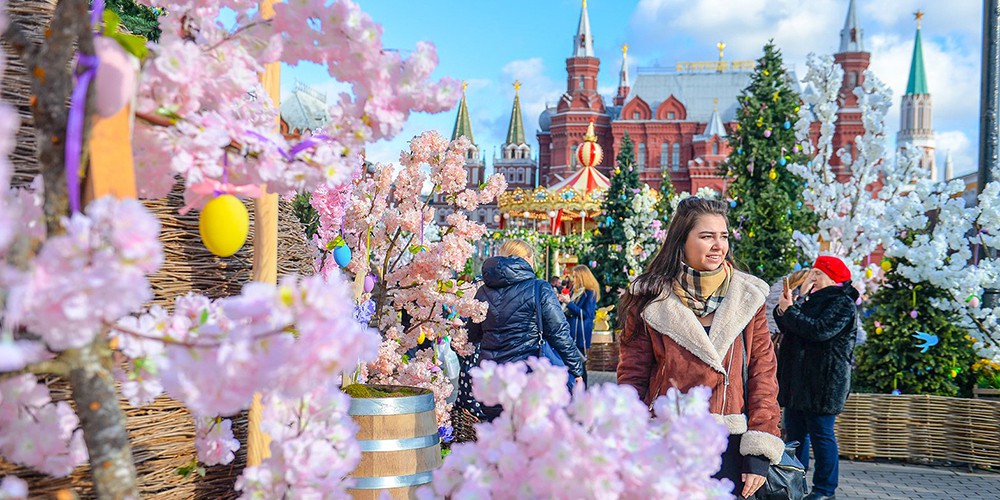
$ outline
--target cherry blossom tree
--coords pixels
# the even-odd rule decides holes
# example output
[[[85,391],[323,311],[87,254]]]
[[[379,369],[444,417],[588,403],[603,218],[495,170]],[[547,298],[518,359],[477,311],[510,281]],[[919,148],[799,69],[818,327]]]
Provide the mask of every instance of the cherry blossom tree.
[[[884,217],[888,202],[911,188],[919,176],[918,159],[912,152],[901,152],[889,160],[889,139],[886,133],[885,118],[892,101],[891,91],[870,71],[866,71],[863,85],[853,91],[858,97],[865,134],[854,139],[857,156],[853,158],[845,148],[834,152],[832,143],[839,107],[838,100],[843,78],[843,69],[829,56],[818,57],[811,53],[807,60],[808,70],[804,80],[814,91],[801,96],[806,106],[801,106],[796,126],[797,146],[809,159],[808,163],[791,165],[789,169],[804,179],[804,201],[818,217],[817,231],[811,235],[796,231],[794,235],[799,246],[811,260],[820,255],[820,240],[830,245],[823,251],[842,257],[860,283],[863,275],[867,283],[878,276],[878,263],[872,263],[869,258],[883,243],[883,233],[871,229],[893,223]],[[839,183],[830,161],[837,157],[851,177]],[[820,124],[819,138],[815,146],[810,140],[810,128],[814,121]]]
[[[138,79],[134,145],[139,194],[160,197],[181,177],[189,209],[220,193],[254,197],[265,190],[285,194],[304,189],[341,189],[354,179],[364,144],[397,134],[411,111],[444,111],[458,99],[455,80],[428,81],[437,59],[432,44],[420,44],[408,58],[382,48],[380,27],[349,0],[292,2],[276,5],[274,19],[264,19],[255,2],[232,0],[167,1],[159,44],[150,44],[138,76],[125,71],[116,88],[101,74],[124,50],[100,34],[102,1],[95,1],[90,15],[85,0],[59,0],[44,44],[33,43],[19,23],[7,23],[5,2],[0,0],[0,31],[23,60],[31,62],[41,178],[34,189],[10,191],[10,154],[18,119],[9,106],[0,104],[0,275],[3,323],[0,338],[0,451],[6,459],[61,477],[89,458],[99,497],[137,497],[135,471],[111,372],[112,354],[128,359],[117,374],[123,395],[138,406],[164,392],[187,406],[195,417],[198,458],[205,464],[228,464],[238,446],[226,417],[248,408],[254,392],[262,393],[267,409],[262,426],[272,437],[270,459],[246,470],[236,486],[246,498],[285,496],[339,496],[360,455],[346,411],[347,397],[333,384],[316,385],[377,356],[379,337],[353,319],[354,300],[340,275],[286,279],[277,285],[249,283],[240,295],[213,300],[194,294],[177,297],[172,311],[140,308],[153,296],[147,277],[163,263],[158,221],[136,201],[100,198],[82,207],[78,166],[84,158],[91,119]],[[265,63],[310,61],[324,65],[332,77],[351,86],[328,110],[335,125],[324,133],[290,142],[275,131],[277,110],[257,81]],[[34,376],[45,372],[68,376],[77,408],[55,401]],[[22,490],[17,478],[3,479],[4,493]],[[224,8],[237,14],[230,25],[218,21]],[[315,460],[300,459],[306,448]]]
[[[338,191],[321,189],[312,194],[312,203],[321,217],[316,242],[321,249],[336,249],[339,244],[349,246],[353,258],[342,268],[360,285],[367,281],[369,286],[356,290],[359,306],[370,309],[368,316],[383,335],[378,358],[371,363],[359,366],[357,381],[423,387],[434,391],[439,426],[448,427],[450,406],[446,400],[454,389],[442,372],[438,348],[445,337],[456,351],[463,354],[471,352],[464,320],[483,321],[487,304],[474,299],[477,285],[457,278],[474,251],[474,242],[487,234],[485,225],[470,220],[467,213],[492,200],[507,187],[503,175],[492,175],[481,187],[467,188],[466,153],[471,145],[465,137],[450,142],[436,132],[427,132],[412,139],[400,157],[401,169],[390,165],[374,165],[351,186]],[[429,202],[434,196],[451,206],[444,225],[438,225],[436,212]],[[324,274],[339,272],[334,253],[326,252],[319,263]],[[425,185],[430,185],[430,193],[424,193]]]

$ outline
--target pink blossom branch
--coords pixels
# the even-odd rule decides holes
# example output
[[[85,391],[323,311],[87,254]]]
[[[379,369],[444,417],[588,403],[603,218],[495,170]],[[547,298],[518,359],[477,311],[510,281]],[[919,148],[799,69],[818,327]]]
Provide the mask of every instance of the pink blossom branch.
[[[167,337],[154,337],[132,329],[116,324],[105,323],[105,326],[110,329],[129,336],[144,340],[158,342],[168,345],[173,345],[187,348],[198,349],[213,349],[223,346],[223,341],[203,343],[182,341]],[[253,342],[289,332],[294,326],[292,323],[281,328],[268,331],[248,339]]]

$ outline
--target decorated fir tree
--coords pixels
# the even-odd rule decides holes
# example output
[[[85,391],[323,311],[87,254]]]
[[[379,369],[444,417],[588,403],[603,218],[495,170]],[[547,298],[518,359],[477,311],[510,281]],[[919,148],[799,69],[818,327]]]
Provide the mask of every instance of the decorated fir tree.
[[[150,41],[154,42],[158,41],[161,33],[158,20],[158,17],[164,13],[160,8],[151,8],[144,5],[137,4],[134,0],[108,0],[106,4],[108,8],[114,11],[121,19],[123,25],[127,28],[130,33],[143,37]]]
[[[633,215],[632,200],[640,186],[637,169],[634,168],[634,155],[633,144],[627,131],[623,138],[616,158],[614,173],[602,207],[602,212],[598,219],[598,227],[592,242],[592,250],[583,261],[595,264],[594,275],[604,287],[599,306],[615,304],[620,293],[634,277],[629,275],[627,262],[624,253],[627,240],[625,233],[624,221]]]
[[[673,206],[671,201],[677,194],[675,189],[669,172],[665,170],[662,173],[662,179],[660,189],[658,202],[656,208],[658,218],[665,223],[668,222],[673,212]]]
[[[926,282],[915,284],[893,269],[886,276],[886,282],[871,299],[864,322],[868,338],[856,348],[856,368],[854,372],[854,390],[866,392],[889,393],[896,391],[905,394],[930,394],[946,396],[968,396],[975,381],[972,365],[979,359],[973,348],[973,341],[967,331],[956,324],[957,312],[938,309],[931,304],[947,299],[947,292]]]
[[[736,258],[753,274],[771,283],[791,271],[800,258],[792,237],[794,230],[804,231],[812,225],[812,218],[802,202],[802,179],[790,173],[787,167],[794,163],[804,163],[806,159],[797,146],[794,126],[800,107],[800,100],[783,65],[780,53],[772,42],[764,46],[764,55],[758,60],[749,86],[739,96],[738,123],[728,139],[732,150],[721,172],[732,178],[726,195],[733,200],[729,218],[734,232],[731,242]]]

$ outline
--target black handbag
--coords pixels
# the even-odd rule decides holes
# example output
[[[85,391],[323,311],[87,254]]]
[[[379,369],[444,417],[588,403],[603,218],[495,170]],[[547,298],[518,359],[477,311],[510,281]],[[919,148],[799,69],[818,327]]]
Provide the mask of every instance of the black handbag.
[[[758,500],[800,500],[806,497],[808,486],[803,465],[794,453],[800,444],[796,441],[785,443],[784,451],[779,464],[770,464],[765,483],[752,497]],[[741,334],[744,344],[742,373],[743,377],[744,407],[749,421],[749,409],[747,388],[748,374],[748,362],[747,355],[749,347],[745,334]]]

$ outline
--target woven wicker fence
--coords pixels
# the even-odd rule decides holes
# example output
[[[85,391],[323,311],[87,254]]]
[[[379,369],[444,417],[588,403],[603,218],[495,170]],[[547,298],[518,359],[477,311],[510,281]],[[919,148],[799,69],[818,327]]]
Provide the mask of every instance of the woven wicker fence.
[[[1000,467],[1000,401],[918,395],[851,394],[844,411],[837,417],[836,434],[841,455],[854,458],[861,457],[895,458],[909,460],[938,460],[964,463],[983,468]]]

